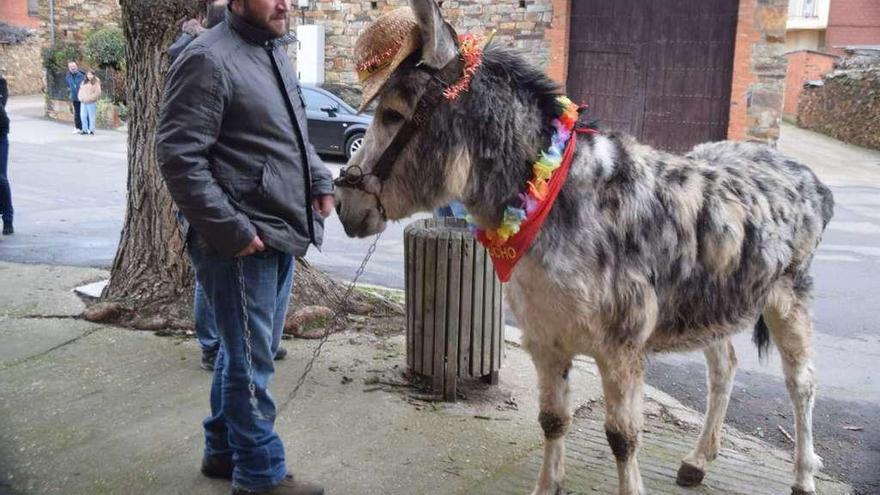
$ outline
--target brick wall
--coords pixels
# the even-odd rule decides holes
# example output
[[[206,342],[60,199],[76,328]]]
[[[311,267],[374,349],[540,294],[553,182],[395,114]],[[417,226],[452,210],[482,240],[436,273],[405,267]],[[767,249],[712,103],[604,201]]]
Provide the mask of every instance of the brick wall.
[[[96,29],[110,25],[120,25],[121,13],[118,0],[55,0],[54,12],[56,41],[60,41],[76,43],[82,43],[88,34]],[[40,17],[43,23],[42,33],[48,42],[49,30],[48,23],[49,19],[48,2],[44,0],[40,2]]]
[[[798,102],[803,89],[803,84],[808,81],[820,79],[824,75],[832,71],[837,56],[807,50],[803,50],[786,54],[788,65],[785,87],[785,93],[783,109],[783,116],[792,117],[797,114]]]
[[[741,0],[736,37],[728,135],[728,139],[760,141],[773,144],[778,137],[783,101],[786,61],[783,56],[786,20],[788,16],[788,0]]]
[[[571,0],[552,0],[553,13],[550,26],[545,31],[549,43],[550,59],[547,69],[548,75],[556,81],[564,86],[567,80],[568,72],[569,38],[569,34],[571,19]]]
[[[0,3],[0,20],[15,26],[35,28],[40,26],[40,19],[36,16],[32,16],[28,14],[28,0],[2,0]]]
[[[837,54],[842,54],[841,50],[834,49],[835,46],[868,45],[880,45],[880,0],[833,0],[830,5],[829,22],[826,31],[826,46]]]
[[[462,34],[468,32],[482,34],[498,29],[493,43],[514,47],[524,52],[531,62],[542,68],[547,68],[550,42],[544,35],[552,21],[554,0],[526,0],[522,8],[519,0],[444,0],[442,6],[443,16]],[[325,29],[325,81],[356,83],[354,63],[352,53],[356,39],[367,26],[383,13],[408,4],[407,0],[350,1],[334,0],[320,0],[304,13],[306,23],[323,25]],[[301,13],[297,11],[291,14],[293,23],[302,24]]]
[[[799,104],[797,124],[801,127],[823,133],[845,142],[880,150],[880,67],[842,71],[836,71],[824,78],[825,86],[803,90]]]

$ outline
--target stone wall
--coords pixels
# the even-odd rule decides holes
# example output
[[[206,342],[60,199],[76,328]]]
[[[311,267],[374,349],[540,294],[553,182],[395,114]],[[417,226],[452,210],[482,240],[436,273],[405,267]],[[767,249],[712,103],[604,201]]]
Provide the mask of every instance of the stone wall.
[[[121,13],[118,0],[55,0],[54,13],[56,42],[82,43],[88,34],[96,29],[110,25],[120,25]],[[43,27],[42,31],[47,41],[49,34],[49,20],[48,1],[40,1],[40,17],[43,21]]]
[[[778,137],[783,105],[784,86],[786,71],[786,60],[783,55],[786,23],[788,15],[788,0],[740,0],[738,26],[737,27],[728,135],[728,139],[758,141],[774,145]]]
[[[66,99],[60,99],[46,98],[46,117],[55,120],[72,123],[74,120],[73,108],[71,102]]]
[[[37,94],[42,92],[44,88],[44,77],[41,59],[41,47],[40,40],[36,37],[32,37],[27,42],[19,44],[0,44],[0,71],[7,80],[10,94],[14,95]]]
[[[797,122],[800,127],[817,131],[845,142],[874,149],[880,150],[880,66],[870,68],[836,71],[823,78],[824,86],[806,89],[802,92],[799,104]]]
[[[445,17],[460,34],[467,33],[483,34],[498,29],[493,43],[514,47],[526,53],[531,62],[544,69],[548,66],[549,48],[550,42],[545,36],[545,30],[550,26],[553,13],[552,0],[444,0],[441,6]],[[320,0],[313,3],[311,8],[303,13],[296,11],[291,14],[293,24],[300,25],[304,14],[305,24],[318,24],[325,26],[325,81],[330,82],[356,83],[355,64],[352,55],[356,39],[367,26],[383,13],[408,4],[406,0],[351,1],[333,0]]]

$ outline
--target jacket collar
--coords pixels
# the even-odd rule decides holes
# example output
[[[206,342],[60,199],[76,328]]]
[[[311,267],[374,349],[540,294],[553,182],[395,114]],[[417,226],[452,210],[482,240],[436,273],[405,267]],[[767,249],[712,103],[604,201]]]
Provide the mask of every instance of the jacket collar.
[[[295,40],[295,36],[289,33],[279,37],[270,32],[252,25],[235,13],[229,8],[226,13],[226,19],[231,28],[247,41],[260,46],[271,47],[290,44]]]

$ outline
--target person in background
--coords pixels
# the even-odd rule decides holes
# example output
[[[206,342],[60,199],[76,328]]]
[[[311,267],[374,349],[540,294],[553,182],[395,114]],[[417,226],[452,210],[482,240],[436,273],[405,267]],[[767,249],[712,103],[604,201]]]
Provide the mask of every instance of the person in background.
[[[94,135],[95,131],[97,111],[97,102],[102,93],[100,80],[92,70],[86,71],[86,78],[80,86],[78,94],[78,98],[81,104],[82,128],[82,133],[88,135]]]
[[[197,278],[194,282],[194,297],[193,301],[194,327],[201,351],[201,368],[207,371],[213,371],[220,346],[214,313],[206,297],[204,290]],[[184,22],[181,27],[182,33],[168,50],[171,65],[190,43],[203,33],[224,21],[228,2],[227,0],[207,0],[205,14],[197,19],[191,19]],[[281,346],[277,341],[274,345],[277,349],[273,360],[283,360],[287,354],[287,349]],[[185,233],[188,229],[188,225],[183,215],[178,212],[178,219]]]
[[[205,0],[206,8],[204,13],[197,18],[187,20],[182,24],[181,29],[182,33],[168,49],[169,60],[172,64],[180,54],[194,39],[205,31],[210,29],[225,20],[225,14],[228,2],[227,0]]]
[[[0,74],[0,214],[3,224],[2,235],[10,235],[14,233],[13,222],[13,210],[10,186],[7,173],[8,163],[9,142],[8,137],[10,126],[10,122],[6,110],[6,106],[8,98],[8,87],[6,79]]]
[[[68,86],[69,96],[73,105],[74,113],[74,122],[75,128],[73,134],[82,133],[81,110],[81,106],[78,94],[80,87],[86,76],[83,72],[79,70],[76,62],[72,60],[68,62],[68,73],[66,76],[66,82]]]

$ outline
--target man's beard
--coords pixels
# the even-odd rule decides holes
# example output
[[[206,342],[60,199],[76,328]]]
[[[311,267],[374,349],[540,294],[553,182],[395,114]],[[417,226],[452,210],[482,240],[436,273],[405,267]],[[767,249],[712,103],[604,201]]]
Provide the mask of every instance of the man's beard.
[[[275,32],[275,26],[270,24],[270,20],[266,20],[255,15],[251,12],[249,4],[247,0],[238,0],[242,2],[244,10],[244,18],[252,25],[270,32],[280,37],[287,33],[289,29],[289,17],[284,17],[284,26],[281,32]]]
[[[213,3],[209,3],[207,7],[207,13],[205,23],[205,27],[209,29],[222,22],[225,20],[225,13],[227,9],[225,5],[220,5]]]

